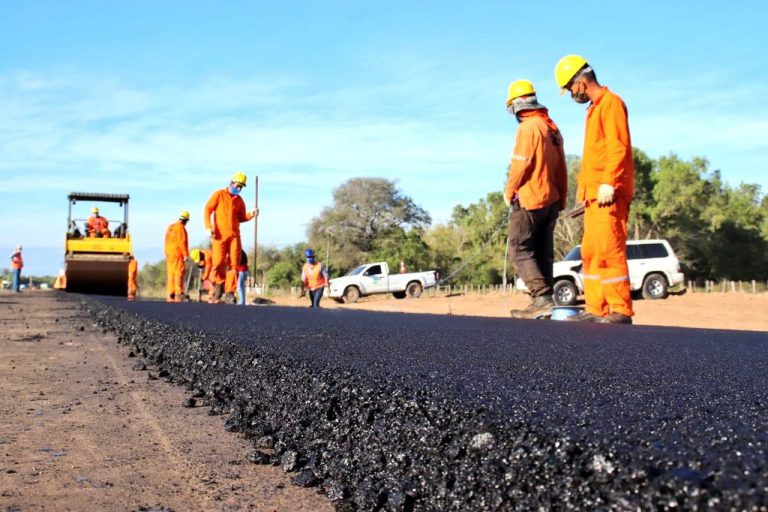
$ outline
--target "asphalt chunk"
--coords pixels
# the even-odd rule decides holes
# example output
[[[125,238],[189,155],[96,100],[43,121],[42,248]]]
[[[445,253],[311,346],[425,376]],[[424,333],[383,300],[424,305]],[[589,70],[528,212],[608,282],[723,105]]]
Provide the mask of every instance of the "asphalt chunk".
[[[319,484],[340,509],[425,510],[564,509],[759,509],[768,505],[768,378],[768,336],[764,333],[479,318],[272,307],[258,308],[120,301],[106,298],[86,303],[92,316],[172,381],[204,393],[212,414],[226,414],[228,430],[237,430],[263,448],[265,437],[274,441],[271,461],[287,471],[298,471],[297,485]]]

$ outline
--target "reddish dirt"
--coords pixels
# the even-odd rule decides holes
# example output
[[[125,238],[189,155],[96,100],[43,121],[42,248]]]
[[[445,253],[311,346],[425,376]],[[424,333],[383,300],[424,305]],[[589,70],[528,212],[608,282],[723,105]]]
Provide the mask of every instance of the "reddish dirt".
[[[768,331],[768,293],[688,293],[672,295],[663,300],[634,300],[635,316],[633,320],[636,325],[678,326],[695,328]],[[458,295],[449,297],[434,294],[429,290],[419,299],[396,300],[390,295],[381,295],[364,298],[358,304],[340,305],[327,298],[322,299],[321,307],[401,312],[464,315],[498,317],[508,317],[510,309],[524,308],[528,303],[528,297],[519,293],[498,293]],[[288,296],[272,298],[277,304],[291,306],[308,306],[308,299]]]
[[[54,293],[33,292],[16,295],[1,293],[0,303],[0,511],[114,510],[195,511],[311,511],[334,510],[327,498],[289,483],[291,476],[276,467],[253,465],[244,458],[253,449],[246,440],[223,429],[221,416],[209,416],[207,407],[183,408],[186,391],[161,380],[148,380],[148,372],[131,370],[140,359],[127,357],[128,349],[86,319],[75,303],[56,300]]]

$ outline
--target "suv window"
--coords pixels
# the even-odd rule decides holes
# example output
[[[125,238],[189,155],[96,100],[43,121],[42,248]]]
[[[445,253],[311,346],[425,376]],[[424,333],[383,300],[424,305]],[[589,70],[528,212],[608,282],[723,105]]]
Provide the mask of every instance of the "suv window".
[[[642,259],[643,257],[642,252],[639,245],[631,245],[629,244],[626,246],[627,250],[627,259],[629,260]]]
[[[643,244],[640,246],[646,258],[665,258],[669,256],[665,246],[660,243],[651,243],[647,244]]]
[[[577,261],[581,260],[581,255],[580,246],[576,246],[564,257],[564,261]]]
[[[378,275],[382,274],[381,266],[379,265],[374,265],[367,270],[364,275],[367,276]]]

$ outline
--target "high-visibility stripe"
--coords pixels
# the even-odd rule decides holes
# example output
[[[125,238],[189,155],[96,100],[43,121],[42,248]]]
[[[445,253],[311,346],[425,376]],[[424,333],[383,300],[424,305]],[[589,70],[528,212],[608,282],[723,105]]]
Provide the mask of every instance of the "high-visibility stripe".
[[[600,275],[594,274],[582,274],[583,279],[594,280],[600,280]]]
[[[526,161],[530,160],[530,157],[523,156],[514,154],[512,156],[512,160],[515,160]]]
[[[608,284],[617,282],[628,281],[630,276],[626,275],[624,276],[606,279],[601,281],[603,284]]]

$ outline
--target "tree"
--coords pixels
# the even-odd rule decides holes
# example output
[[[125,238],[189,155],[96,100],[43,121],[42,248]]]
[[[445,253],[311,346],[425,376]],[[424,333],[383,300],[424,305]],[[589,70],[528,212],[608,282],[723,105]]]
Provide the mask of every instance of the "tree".
[[[411,199],[396,188],[395,182],[382,178],[352,178],[333,191],[333,205],[324,207],[318,216],[312,219],[307,230],[307,236],[311,246],[328,259],[328,247],[333,257],[332,267],[339,269],[347,269],[368,259],[375,253],[381,253],[387,239],[396,239],[412,229],[423,229],[429,226],[431,219],[428,213]]]

